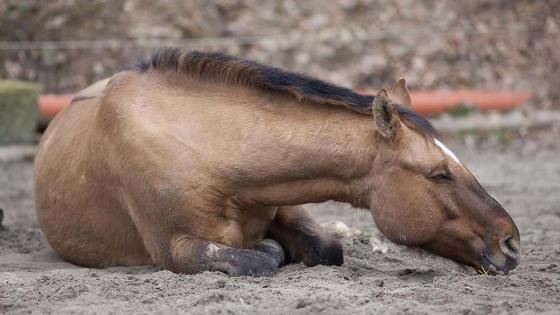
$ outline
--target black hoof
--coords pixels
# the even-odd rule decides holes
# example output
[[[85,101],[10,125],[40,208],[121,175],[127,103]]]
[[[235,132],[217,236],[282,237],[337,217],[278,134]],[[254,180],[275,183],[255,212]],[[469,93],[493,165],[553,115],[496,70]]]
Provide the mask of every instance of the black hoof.
[[[281,245],[276,241],[269,239],[261,240],[254,246],[254,250],[241,252],[236,256],[236,260],[232,267],[227,273],[231,276],[252,276],[254,277],[269,276],[273,275],[284,263],[285,259],[285,254]]]
[[[258,242],[257,242],[253,249],[270,255],[273,259],[274,263],[280,267],[284,265],[286,261],[286,255],[284,250],[282,246],[276,241],[272,239],[264,239]]]
[[[308,252],[304,254],[304,257],[303,261],[306,266],[324,265],[332,265],[341,266],[344,262],[343,252],[342,245],[339,241],[333,238],[327,237],[329,238],[320,238],[316,239],[309,243]]]

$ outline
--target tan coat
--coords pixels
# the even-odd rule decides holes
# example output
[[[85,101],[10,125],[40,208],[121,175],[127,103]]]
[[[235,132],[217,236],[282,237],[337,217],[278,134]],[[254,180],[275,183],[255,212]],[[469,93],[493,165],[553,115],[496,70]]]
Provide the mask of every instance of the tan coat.
[[[233,275],[267,275],[287,262],[302,260],[307,264],[343,264],[341,244],[325,234],[299,204],[335,200],[370,209],[379,229],[392,240],[407,245],[420,246],[474,267],[506,272],[517,264],[519,234],[510,217],[480,186],[464,166],[437,144],[430,133],[423,133],[421,125],[405,119],[405,112],[393,103],[411,104],[403,79],[388,93],[380,92],[367,112],[344,103],[344,98],[327,97],[306,85],[278,85],[278,90],[271,90],[267,69],[263,66],[262,77],[250,71],[259,64],[244,64],[237,60],[216,60],[210,55],[204,68],[195,56],[180,52],[157,55],[152,66],[121,72],[79,93],[75,100],[51,123],[41,142],[35,165],[36,205],[40,224],[51,246],[63,258],[78,265],[101,267],[124,265],[155,264],[174,271],[191,273],[206,270],[218,270]],[[183,71],[172,71],[169,66],[182,67]]]

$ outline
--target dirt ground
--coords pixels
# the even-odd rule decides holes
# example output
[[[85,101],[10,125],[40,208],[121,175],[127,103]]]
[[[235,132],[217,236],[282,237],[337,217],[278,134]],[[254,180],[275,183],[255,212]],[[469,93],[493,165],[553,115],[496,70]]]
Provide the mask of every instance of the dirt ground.
[[[50,250],[37,224],[33,205],[31,156],[5,158],[0,163],[0,207],[5,211],[4,226],[0,231],[0,313],[157,313],[248,314],[298,314],[325,313],[360,314],[381,312],[390,314],[423,313],[495,314],[543,312],[560,315],[560,148],[536,150],[528,153],[513,149],[486,149],[474,152],[459,144],[451,144],[458,155],[513,217],[520,230],[522,242],[522,264],[507,276],[481,276],[472,270],[421,251],[398,246],[385,242],[374,227],[368,212],[351,209],[343,204],[331,203],[310,206],[317,219],[322,222],[340,220],[365,233],[344,240],[345,264],[341,267],[305,267],[301,264],[286,266],[270,278],[229,278],[222,273],[210,272],[194,275],[180,275],[150,267],[114,268],[104,270],[81,268],[64,262]],[[373,252],[371,237],[376,238],[389,249],[386,253]]]

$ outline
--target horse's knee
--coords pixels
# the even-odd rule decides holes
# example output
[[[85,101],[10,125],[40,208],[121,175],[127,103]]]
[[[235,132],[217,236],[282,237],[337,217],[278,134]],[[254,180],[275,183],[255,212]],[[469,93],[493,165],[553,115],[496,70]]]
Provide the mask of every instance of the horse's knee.
[[[344,262],[342,244],[336,239],[329,237],[311,237],[313,239],[307,240],[308,244],[307,248],[308,250],[303,256],[303,261],[306,266],[325,265],[332,265],[341,266]]]

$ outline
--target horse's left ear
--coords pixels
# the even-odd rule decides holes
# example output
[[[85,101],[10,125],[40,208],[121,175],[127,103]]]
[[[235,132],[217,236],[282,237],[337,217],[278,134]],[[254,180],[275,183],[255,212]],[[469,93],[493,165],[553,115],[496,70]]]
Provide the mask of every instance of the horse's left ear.
[[[385,89],[381,89],[376,95],[372,106],[372,110],[375,124],[377,130],[380,135],[387,140],[397,141],[400,130],[400,119],[395,104],[390,99]]]
[[[390,99],[402,105],[409,106],[411,106],[411,98],[404,78],[400,78],[393,86],[389,94]]]

